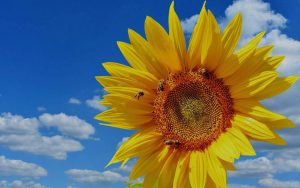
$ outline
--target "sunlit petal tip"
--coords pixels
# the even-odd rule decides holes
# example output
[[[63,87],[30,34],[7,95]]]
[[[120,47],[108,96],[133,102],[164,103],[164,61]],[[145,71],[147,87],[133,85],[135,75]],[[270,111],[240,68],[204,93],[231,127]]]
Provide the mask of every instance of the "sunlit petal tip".
[[[275,138],[267,140],[267,142],[277,145],[282,146],[288,145],[288,143],[281,137],[276,133],[275,134]]]
[[[287,57],[283,56],[272,56],[274,57],[270,57],[268,63],[269,64],[273,67],[274,70],[276,70],[281,64],[285,59]]]
[[[120,161],[116,161],[114,158],[114,156],[105,167],[106,168],[114,164],[119,162]]]
[[[264,36],[266,32],[264,31],[259,33],[254,37],[253,45],[256,46],[257,46],[260,41],[261,41]]]
[[[129,35],[129,37],[132,33],[136,33],[135,32],[133,29],[129,28],[128,27],[127,31]]]
[[[205,0],[204,1],[202,7],[202,9],[206,9],[206,5],[207,1]]]
[[[150,16],[146,16],[145,22],[146,26],[148,24],[152,24],[157,22]]]
[[[125,167],[125,166],[128,162],[130,158],[129,158],[125,160],[124,160],[120,166],[121,169]]]

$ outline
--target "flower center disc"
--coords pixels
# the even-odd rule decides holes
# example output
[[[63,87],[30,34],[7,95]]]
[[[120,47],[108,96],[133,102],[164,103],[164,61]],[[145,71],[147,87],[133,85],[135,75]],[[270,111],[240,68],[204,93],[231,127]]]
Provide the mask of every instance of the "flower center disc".
[[[232,98],[231,100],[228,88],[223,84],[222,80],[218,79],[211,73],[205,72],[202,70],[171,74],[167,80],[160,84],[154,103],[154,118],[158,131],[164,135],[165,141],[166,144],[171,145],[179,149],[192,150],[203,150],[213,142],[223,132],[231,125],[230,121],[233,115]]]

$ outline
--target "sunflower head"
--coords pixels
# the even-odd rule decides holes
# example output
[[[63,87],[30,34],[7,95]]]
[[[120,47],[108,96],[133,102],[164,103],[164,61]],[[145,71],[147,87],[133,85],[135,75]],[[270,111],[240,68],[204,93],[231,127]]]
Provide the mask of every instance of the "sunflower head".
[[[265,32],[258,34],[242,48],[236,50],[242,30],[242,19],[241,14],[237,14],[224,30],[220,31],[217,21],[211,12],[207,11],[204,3],[187,48],[184,33],[179,19],[174,9],[173,1],[169,11],[169,33],[165,31],[163,27],[150,17],[146,17],[145,26],[146,39],[129,29],[129,35],[130,43],[118,42],[119,47],[130,66],[109,62],[102,64],[110,75],[95,77],[107,92],[101,103],[110,108],[95,117],[105,125],[125,129],[137,130],[137,132],[121,145],[109,164],[121,162],[123,166],[130,158],[138,158],[129,178],[134,179],[144,175],[143,187],[150,188],[154,186],[179,188],[226,187],[226,171],[234,169],[233,162],[242,155],[256,155],[249,140],[250,139],[282,145],[286,142],[274,131],[277,129],[293,127],[294,123],[284,116],[266,109],[260,102],[260,100],[272,97],[286,90],[298,80],[298,76],[279,77],[276,71],[282,60],[283,56],[270,56],[273,46],[257,47]]]

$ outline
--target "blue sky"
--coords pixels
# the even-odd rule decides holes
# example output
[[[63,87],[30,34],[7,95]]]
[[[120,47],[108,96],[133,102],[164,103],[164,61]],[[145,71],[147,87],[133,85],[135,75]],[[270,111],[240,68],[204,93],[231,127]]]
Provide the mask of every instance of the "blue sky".
[[[102,1],[92,0],[88,1],[70,0],[61,1],[13,0],[11,1],[1,1],[0,12],[0,124],[0,187],[36,187],[69,188],[102,187],[119,188],[124,186],[132,162],[123,170],[118,170],[116,165],[106,170],[104,167],[114,153],[119,142],[124,138],[129,136],[132,132],[101,126],[92,118],[98,113],[106,108],[97,104],[97,100],[103,95],[103,90],[93,77],[106,74],[100,62],[111,61],[126,63],[116,45],[116,40],[128,41],[127,29],[131,28],[142,34],[145,16],[150,15],[167,29],[168,11],[171,1],[151,0],[128,1],[120,0]],[[207,0],[207,8],[213,11],[222,26],[238,11],[242,11],[245,23],[241,44],[261,30],[268,31],[261,44],[273,43],[277,45],[273,53],[287,56],[283,66],[279,70],[282,75],[293,74],[300,74],[300,41],[299,0],[274,0],[270,1],[254,0],[239,0],[234,2],[226,0]],[[300,134],[300,128],[295,129],[281,132],[290,145],[286,148],[272,147],[265,144],[254,143],[259,152],[257,157],[243,158],[237,162],[238,172],[229,173],[230,188],[283,187],[300,188],[300,143],[296,136]],[[300,82],[289,91],[280,96],[264,102],[267,106],[288,116],[299,124],[300,110],[297,92],[300,88]],[[175,0],[175,7],[188,37],[203,2],[202,0]]]

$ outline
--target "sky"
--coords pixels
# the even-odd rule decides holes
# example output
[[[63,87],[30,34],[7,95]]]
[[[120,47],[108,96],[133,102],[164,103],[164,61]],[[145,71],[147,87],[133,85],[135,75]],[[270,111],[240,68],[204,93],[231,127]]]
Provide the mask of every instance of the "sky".
[[[110,61],[127,64],[117,47],[116,41],[128,41],[127,29],[131,28],[144,35],[143,27],[146,16],[151,16],[167,29],[169,6],[172,0],[126,0],[97,1],[69,0],[60,1],[20,0],[2,1],[0,8],[0,155],[0,188],[80,188],[95,187],[124,188],[128,179],[128,175],[135,161],[130,162],[122,170],[116,165],[109,168],[104,168],[111,158],[122,141],[126,140],[133,132],[102,126],[94,119],[95,115],[107,109],[103,106],[99,105],[98,101],[105,93],[95,79],[96,75],[107,75],[100,63]],[[238,0],[234,1],[224,0],[207,0],[207,6],[215,15],[222,29],[237,12],[241,12],[243,16],[243,33],[239,47],[246,42],[257,33],[263,30],[267,32],[260,45],[276,44],[272,54],[286,55],[286,59],[279,69],[281,75],[300,74],[300,41],[299,0]],[[257,157],[243,157],[235,163],[237,171],[228,173],[229,188],[300,188],[300,126],[291,130],[279,131],[287,141],[289,146],[281,147],[260,143],[253,143],[257,152]],[[277,97],[262,102],[269,108],[287,116],[300,125],[299,90],[299,82],[288,91]],[[203,0],[175,0],[175,8],[182,22],[186,37],[189,38],[199,12],[203,4]]]

